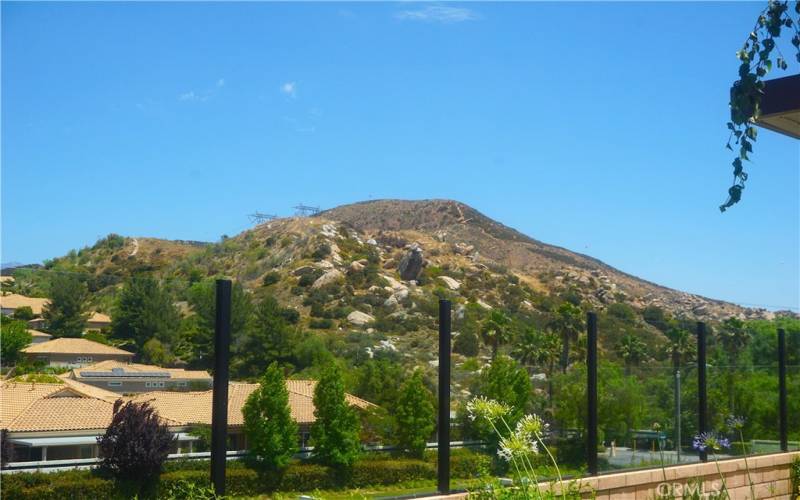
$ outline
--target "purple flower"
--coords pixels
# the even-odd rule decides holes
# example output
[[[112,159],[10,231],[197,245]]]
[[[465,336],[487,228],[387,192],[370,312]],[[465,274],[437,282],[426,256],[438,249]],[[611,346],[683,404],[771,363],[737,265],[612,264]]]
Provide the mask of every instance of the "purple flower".
[[[693,448],[700,451],[705,451],[709,448],[712,452],[719,451],[722,449],[726,449],[730,447],[730,443],[727,438],[721,437],[712,432],[706,432],[695,436],[693,440]]]
[[[726,422],[728,427],[733,430],[741,430],[744,426],[746,419],[742,416],[730,415]]]

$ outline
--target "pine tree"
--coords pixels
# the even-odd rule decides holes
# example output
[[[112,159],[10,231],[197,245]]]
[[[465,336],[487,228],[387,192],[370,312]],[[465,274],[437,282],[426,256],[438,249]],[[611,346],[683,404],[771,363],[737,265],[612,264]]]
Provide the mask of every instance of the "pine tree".
[[[344,385],[340,370],[336,365],[332,364],[325,369],[315,389],[313,401],[315,406],[314,413],[316,420],[311,429],[311,437],[314,448],[314,456],[321,463],[335,467],[349,467],[358,457],[360,450],[359,432],[360,428],[360,423],[355,412],[347,403],[345,397]]]
[[[119,296],[113,316],[111,328],[113,338],[131,340],[141,352],[145,343],[152,338],[156,338],[165,346],[171,346],[174,342],[180,321],[179,313],[173,304],[172,299],[167,291],[161,287],[155,279],[147,276],[136,276],[126,282]]]
[[[49,303],[44,307],[42,315],[46,322],[48,331],[57,337],[81,337],[86,326],[89,315],[87,310],[88,290],[85,284],[73,276],[62,274],[55,274],[50,284]]]
[[[254,460],[263,471],[273,471],[286,467],[297,449],[298,437],[298,426],[291,416],[288,392],[283,374],[277,363],[273,362],[266,370],[260,382],[258,389],[249,396],[243,410],[245,432],[249,448]]]
[[[401,388],[396,407],[397,439],[397,445],[413,456],[421,458],[426,446],[427,441],[431,436],[435,427],[435,416],[432,393],[424,386],[421,371],[415,371],[412,377],[405,382]]]

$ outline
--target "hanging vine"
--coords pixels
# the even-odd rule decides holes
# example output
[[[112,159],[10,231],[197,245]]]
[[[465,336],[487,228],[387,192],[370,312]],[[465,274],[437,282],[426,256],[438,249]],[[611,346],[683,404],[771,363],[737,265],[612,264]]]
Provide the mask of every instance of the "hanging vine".
[[[739,67],[739,79],[735,81],[730,90],[730,100],[731,120],[727,124],[730,134],[726,147],[732,151],[738,146],[738,153],[733,162],[733,184],[728,191],[728,200],[718,208],[723,212],[740,201],[748,175],[744,170],[744,161],[749,161],[757,135],[756,121],[760,114],[760,107],[764,86],[763,78],[774,66],[784,71],[789,66],[775,41],[784,30],[792,30],[793,36],[791,42],[795,49],[797,61],[800,62],[800,2],[778,1],[770,0],[767,7],[760,13],[755,26],[742,47],[736,54],[741,63]],[[794,20],[789,4],[793,4]]]

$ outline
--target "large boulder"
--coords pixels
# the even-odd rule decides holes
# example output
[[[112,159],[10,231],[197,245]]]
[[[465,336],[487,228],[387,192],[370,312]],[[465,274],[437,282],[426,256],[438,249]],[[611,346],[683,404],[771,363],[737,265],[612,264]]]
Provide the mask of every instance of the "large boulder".
[[[422,250],[417,244],[414,244],[402,258],[398,266],[398,271],[402,280],[408,281],[413,280],[418,280],[426,264]]]
[[[451,290],[458,290],[462,284],[453,278],[446,276],[439,276],[439,280],[440,280]]]
[[[344,274],[340,271],[336,269],[331,269],[317,279],[312,285],[312,289],[316,289],[321,288],[329,284],[337,282],[344,279]]]
[[[362,326],[371,323],[376,319],[374,317],[368,314],[358,311],[353,311],[347,316],[347,320],[351,323],[358,326]]]

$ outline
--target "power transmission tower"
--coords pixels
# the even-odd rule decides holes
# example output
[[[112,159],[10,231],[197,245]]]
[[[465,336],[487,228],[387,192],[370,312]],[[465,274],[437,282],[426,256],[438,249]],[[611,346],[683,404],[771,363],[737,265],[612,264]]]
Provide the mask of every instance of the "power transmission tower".
[[[248,216],[252,223],[256,224],[260,224],[277,218],[277,215],[271,214],[266,214],[259,212],[255,212],[248,215]]]
[[[299,216],[306,216],[315,215],[321,212],[320,207],[309,206],[301,204],[293,207],[296,211],[295,214]]]

